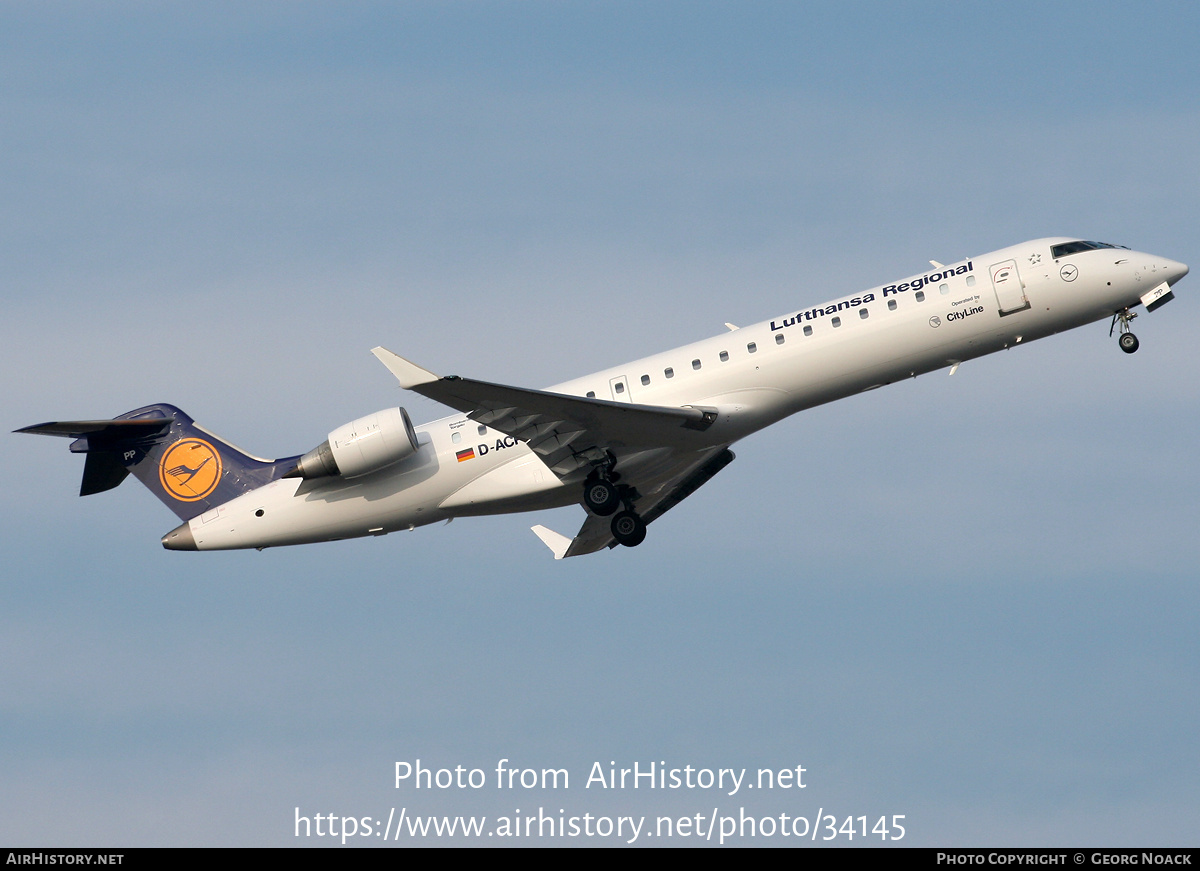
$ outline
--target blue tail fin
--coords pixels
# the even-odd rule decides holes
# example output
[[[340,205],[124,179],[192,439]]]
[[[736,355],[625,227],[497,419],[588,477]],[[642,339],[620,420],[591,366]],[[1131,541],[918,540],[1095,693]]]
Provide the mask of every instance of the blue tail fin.
[[[70,451],[87,454],[80,496],[101,492],[117,487],[131,473],[184,521],[280,477],[295,468],[299,456],[270,461],[253,458],[203,429],[181,410],[169,404],[155,404],[131,411],[110,420],[50,422],[17,430],[21,432],[74,438]]]

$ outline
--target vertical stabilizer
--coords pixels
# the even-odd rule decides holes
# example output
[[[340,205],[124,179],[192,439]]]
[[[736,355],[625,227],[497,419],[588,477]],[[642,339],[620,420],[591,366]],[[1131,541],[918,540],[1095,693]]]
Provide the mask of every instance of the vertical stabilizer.
[[[156,404],[134,410],[110,420],[52,422],[16,430],[21,432],[74,438],[69,450],[87,455],[79,495],[99,493],[117,486],[132,473],[181,519],[186,520],[280,477],[295,467],[298,456],[271,461],[252,457],[203,429],[177,407],[167,404]]]

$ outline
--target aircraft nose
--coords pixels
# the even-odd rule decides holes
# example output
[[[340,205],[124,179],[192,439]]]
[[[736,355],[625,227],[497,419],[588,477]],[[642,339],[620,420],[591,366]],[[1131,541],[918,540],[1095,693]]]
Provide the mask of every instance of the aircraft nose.
[[[1167,280],[1168,284],[1173,286],[1175,283],[1188,274],[1189,268],[1186,264],[1174,261],[1167,260],[1164,265],[1167,272]]]

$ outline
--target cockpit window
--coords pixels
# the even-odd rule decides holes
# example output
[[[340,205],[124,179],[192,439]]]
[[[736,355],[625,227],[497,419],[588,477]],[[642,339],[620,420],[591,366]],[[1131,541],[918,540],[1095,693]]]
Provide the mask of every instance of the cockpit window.
[[[1114,249],[1119,248],[1127,250],[1126,246],[1120,246],[1107,243],[1088,241],[1075,241],[1052,246],[1051,253],[1053,259],[1057,259],[1069,255],[1086,251],[1104,249]]]

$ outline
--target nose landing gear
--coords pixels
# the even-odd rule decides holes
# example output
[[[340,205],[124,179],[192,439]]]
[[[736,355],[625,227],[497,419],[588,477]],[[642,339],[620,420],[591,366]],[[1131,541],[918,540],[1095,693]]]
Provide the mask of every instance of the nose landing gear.
[[[1110,331],[1110,337],[1118,323],[1120,324],[1118,343],[1122,351],[1131,354],[1138,350],[1140,344],[1138,339],[1130,330],[1129,323],[1139,315],[1126,308],[1124,310],[1114,313]]]

